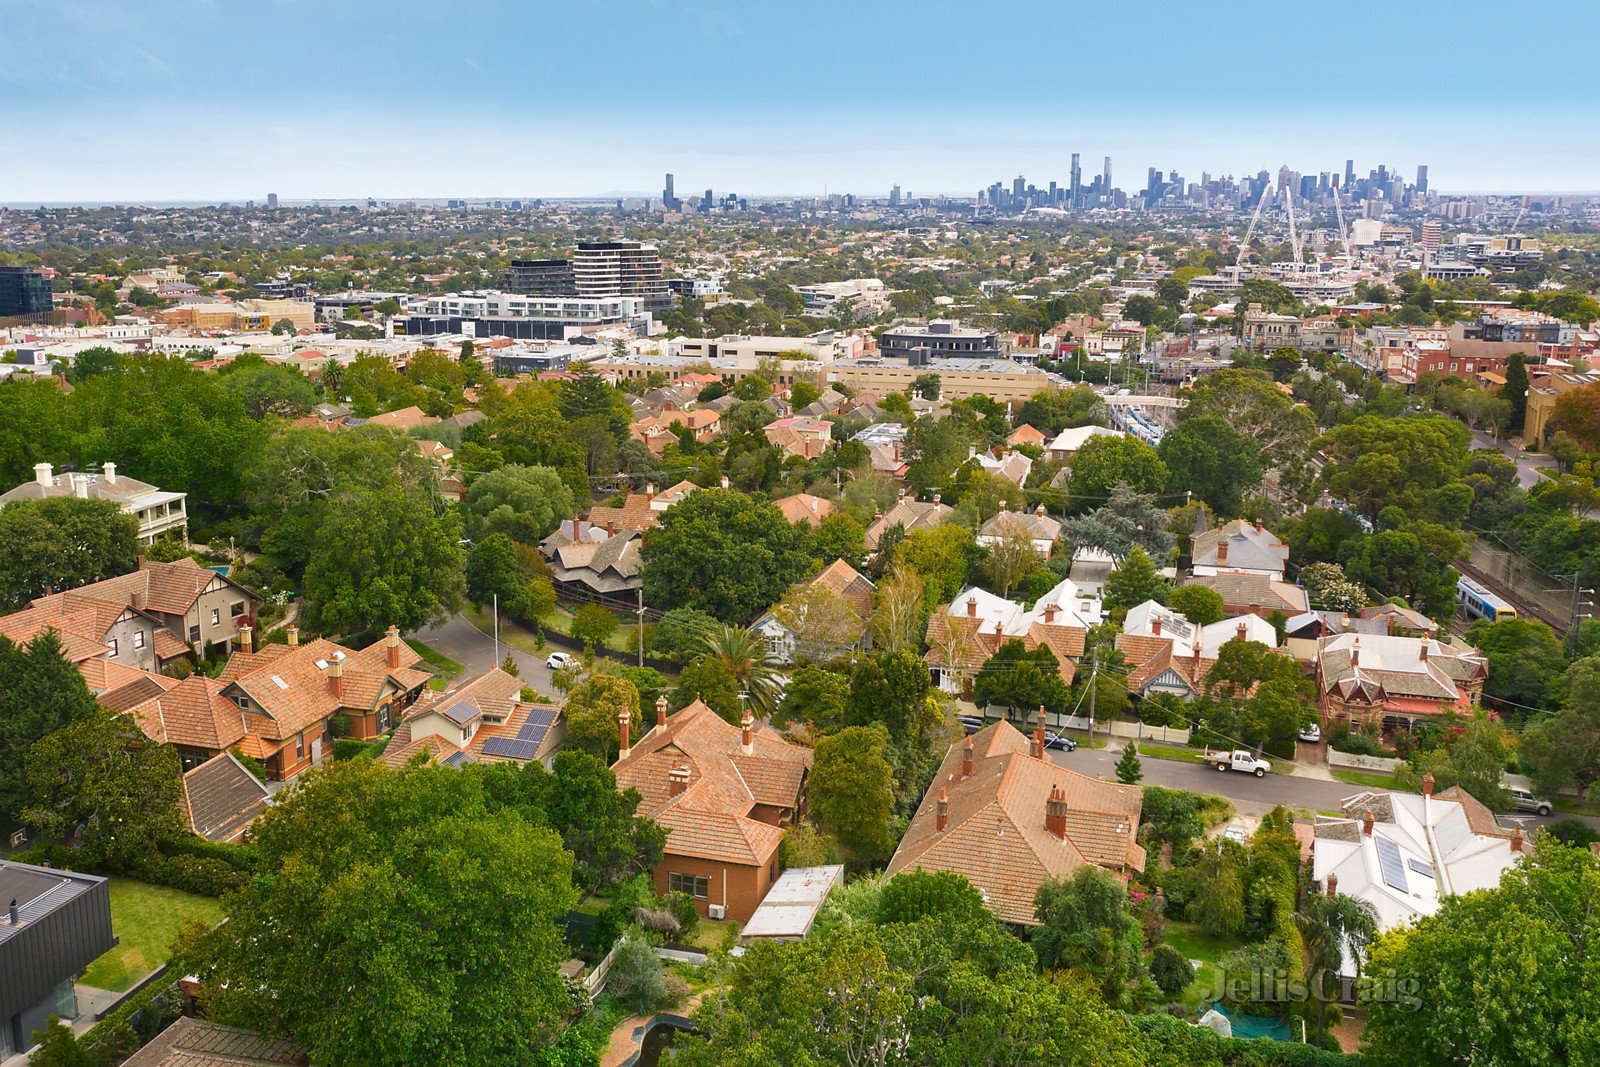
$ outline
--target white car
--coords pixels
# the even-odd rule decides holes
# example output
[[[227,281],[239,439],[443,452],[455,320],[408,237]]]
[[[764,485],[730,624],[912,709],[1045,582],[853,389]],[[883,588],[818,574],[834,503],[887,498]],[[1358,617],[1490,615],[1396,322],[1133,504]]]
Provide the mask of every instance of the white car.
[[[575,665],[579,662],[575,656],[566,652],[558,651],[551,654],[546,661],[547,667],[553,670],[558,670]]]
[[[1316,743],[1320,742],[1320,726],[1314,723],[1298,731],[1298,737],[1300,741],[1311,743]]]
[[[1247,843],[1248,839],[1248,833],[1242,825],[1236,824],[1232,824],[1223,832],[1223,837],[1241,844]]]

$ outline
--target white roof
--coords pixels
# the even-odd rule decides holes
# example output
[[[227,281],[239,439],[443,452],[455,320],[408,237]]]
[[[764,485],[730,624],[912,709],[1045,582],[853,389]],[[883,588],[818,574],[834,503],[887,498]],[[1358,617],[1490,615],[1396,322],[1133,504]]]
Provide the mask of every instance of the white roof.
[[[844,868],[841,864],[821,867],[792,868],[784,872],[772,886],[740,933],[741,942],[756,938],[794,940],[804,937],[811,927],[829,893],[842,880]]]
[[[958,593],[949,606],[948,614],[956,617],[968,615],[970,600],[974,602],[976,616],[984,621],[979,630],[1010,636],[1021,636],[1027,633],[1035,623],[1043,623],[1047,606],[1055,609],[1051,624],[1089,628],[1101,623],[1103,610],[1100,597],[1083,592],[1072,579],[1067,578],[1038,598],[1030,609],[975,586]]]
[[[1274,648],[1278,647],[1276,631],[1272,624],[1254,614],[1220,620],[1198,628],[1182,614],[1150,600],[1129,609],[1124,624],[1123,633],[1140,636],[1154,636],[1154,619],[1161,619],[1161,637],[1170,637],[1174,644],[1174,655],[1180,657],[1192,656],[1198,639],[1202,657],[1215,658],[1223,645],[1239,636],[1239,627],[1243,625],[1245,639]]]
[[[1069,428],[1063,431],[1048,445],[1048,450],[1052,451],[1073,453],[1078,450],[1091,438],[1097,436],[1127,436],[1121,431],[1095,425]]]

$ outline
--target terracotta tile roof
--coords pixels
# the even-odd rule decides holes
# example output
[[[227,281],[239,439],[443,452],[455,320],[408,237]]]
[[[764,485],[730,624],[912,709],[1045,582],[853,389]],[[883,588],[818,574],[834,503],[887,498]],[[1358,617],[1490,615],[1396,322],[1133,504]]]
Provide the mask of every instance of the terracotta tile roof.
[[[652,818],[669,830],[667,852],[742,864],[764,863],[775,852],[782,830],[749,817],[756,805],[785,809],[798,808],[812,757],[812,751],[789,743],[765,726],[753,727],[750,754],[742,752],[742,728],[726,722],[699,700],[669,718],[664,727],[652,727],[613,768],[619,789],[635,788],[643,797],[638,814]],[[669,776],[675,768],[686,775],[687,790],[674,797]]]
[[[1043,432],[1026,423],[1014,430],[1006,439],[1006,444],[1011,446],[1022,445],[1043,445],[1050,439]]]
[[[873,583],[843,559],[838,559],[805,584],[809,587],[818,586],[828,589],[848,602],[864,620],[869,619],[872,609],[872,599],[876,588]]]
[[[118,712],[127,712],[146,701],[167,691],[178,684],[177,679],[150,672],[138,671],[136,677],[112,689],[107,689],[96,694],[96,701],[103,706]]]
[[[591,508],[586,520],[598,527],[609,526],[616,530],[644,531],[656,526],[660,514],[652,509],[651,494],[629,493],[621,507],[597,506]]]
[[[243,713],[237,705],[221,695],[225,683],[196,673],[178,682],[165,691],[125,708],[146,735],[155,742],[213,751],[225,750],[241,742],[246,734]],[[123,699],[117,695],[131,687],[105,695]]]
[[[107,659],[102,657],[85,660],[77,664],[78,669],[91,693],[97,693],[121,687],[148,675],[148,672]]]
[[[832,500],[804,493],[800,493],[778,499],[773,502],[791,524],[804,521],[810,525],[817,526],[837,509]]]
[[[237,687],[267,714],[268,722],[253,714],[246,717],[250,733],[266,742],[283,741],[346,707],[366,713],[376,708],[382,695],[396,690],[408,692],[422,689],[432,675],[412,667],[422,658],[403,641],[397,645],[399,668],[388,667],[386,641],[381,639],[357,653],[321,638],[295,648],[274,644],[254,653],[234,653],[220,677],[225,687]],[[341,656],[342,696],[335,699],[330,682],[330,665]]]
[[[1119,871],[1144,869],[1145,851],[1135,841],[1143,795],[1137,787],[1103,783],[1028,754],[1029,739],[1003,720],[972,735],[973,774],[962,776],[965,740],[952,745],[886,871],[890,877],[903,870],[946,870],[965,875],[982,892],[992,911],[1005,922],[1034,925],[1034,897],[1043,882],[1068,876],[1077,868],[1089,863]],[[1052,795],[1064,796],[1063,833],[1060,837],[1046,826],[1046,804]],[[948,822],[944,831],[937,828],[937,810],[941,791],[948,800]]]
[[[560,722],[560,709],[551,705],[524,703],[520,698],[523,681],[493,666],[486,672],[455,688],[413,705],[395,731],[379,759],[388,766],[401,767],[420,754],[429,762],[445,762],[453,757],[474,762],[525,762],[520,758],[485,752],[486,742],[496,738],[517,738],[533,712],[544,712],[550,725],[539,735],[540,740],[557,729]],[[477,726],[469,742],[464,747],[433,733],[416,738],[414,727],[421,717],[438,713],[459,726],[477,720]]]
[[[1020,635],[997,632],[992,626],[986,631],[989,620],[962,615],[951,615],[947,607],[941,607],[930,615],[925,636],[929,649],[925,657],[930,666],[959,671],[976,672],[1008,640],[1021,640],[1025,649],[1031,651],[1042,644],[1049,647],[1058,661],[1058,674],[1065,683],[1071,684],[1076,675],[1076,666],[1086,647],[1087,631],[1080,627],[1035,621]]]
[[[875,518],[866,530],[865,539],[868,549],[876,549],[881,536],[896,524],[901,525],[907,533],[920,529],[930,529],[948,521],[954,513],[952,508],[937,502],[923,502],[908,497],[899,499],[890,510]]]
[[[182,785],[185,816],[193,833],[213,841],[235,841],[242,837],[271,799],[268,789],[228,752],[223,752],[182,774]]]
[[[1174,640],[1165,636],[1118,634],[1115,644],[1117,649],[1123,653],[1128,669],[1127,684],[1130,692],[1143,693],[1149,685],[1169,669],[1194,693],[1203,690],[1205,678],[1217,661],[1214,657],[1176,655]]]

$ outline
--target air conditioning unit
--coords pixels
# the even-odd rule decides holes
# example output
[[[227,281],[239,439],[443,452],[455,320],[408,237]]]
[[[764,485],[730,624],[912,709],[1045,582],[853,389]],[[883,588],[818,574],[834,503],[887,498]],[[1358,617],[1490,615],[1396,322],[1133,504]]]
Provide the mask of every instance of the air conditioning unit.
[[[720,904],[708,904],[707,910],[709,918],[713,920],[722,920],[725,918],[726,910],[724,905]]]

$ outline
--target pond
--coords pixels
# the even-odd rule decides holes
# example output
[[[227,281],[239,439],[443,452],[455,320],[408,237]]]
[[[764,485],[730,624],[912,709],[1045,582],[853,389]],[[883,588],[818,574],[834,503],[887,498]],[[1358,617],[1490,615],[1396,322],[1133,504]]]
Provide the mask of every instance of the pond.
[[[664,1063],[670,1064],[673,1060],[671,1049],[678,1033],[690,1029],[688,1020],[675,1017],[657,1016],[649,1025],[642,1039],[640,1051],[629,1061],[630,1067],[659,1067]]]

